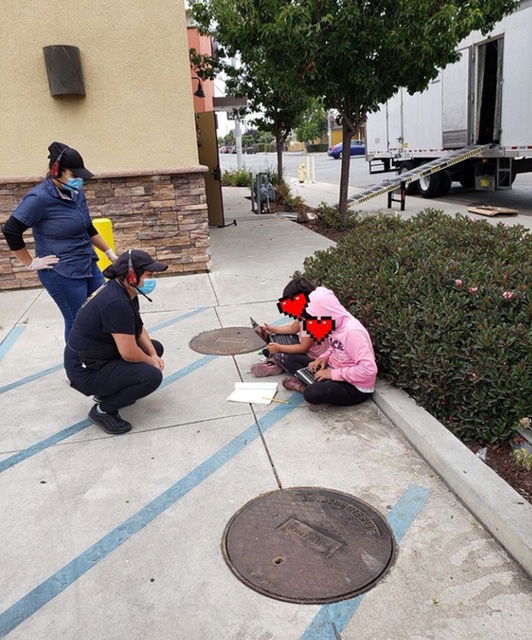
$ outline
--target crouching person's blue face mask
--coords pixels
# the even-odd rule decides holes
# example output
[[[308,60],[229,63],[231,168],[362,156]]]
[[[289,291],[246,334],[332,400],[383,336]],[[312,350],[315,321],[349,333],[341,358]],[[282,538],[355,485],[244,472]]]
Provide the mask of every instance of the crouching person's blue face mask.
[[[154,290],[156,286],[156,279],[152,278],[146,278],[143,283],[142,286],[138,287],[139,291],[140,291],[146,295],[147,295],[151,294]]]

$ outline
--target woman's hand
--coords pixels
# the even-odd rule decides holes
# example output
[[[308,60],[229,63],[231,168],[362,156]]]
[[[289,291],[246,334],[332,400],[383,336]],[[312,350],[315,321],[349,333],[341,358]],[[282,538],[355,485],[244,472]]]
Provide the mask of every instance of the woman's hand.
[[[317,382],[327,380],[329,380],[332,378],[332,374],[331,376],[332,370],[329,368],[323,368],[315,372],[314,376]]]
[[[59,262],[59,258],[55,255],[49,255],[44,257],[34,257],[30,263],[27,268],[34,271],[48,269],[52,269],[54,265]]]
[[[282,348],[279,344],[274,342],[270,342],[269,344],[268,342],[267,348],[270,354],[274,354],[282,352]]]
[[[152,364],[161,371],[163,371],[165,365],[163,359],[156,355],[154,355],[150,357],[152,361]]]
[[[317,358],[317,359],[309,363],[308,366],[309,370],[314,373],[320,370],[325,368],[327,364],[327,362],[325,358]]]

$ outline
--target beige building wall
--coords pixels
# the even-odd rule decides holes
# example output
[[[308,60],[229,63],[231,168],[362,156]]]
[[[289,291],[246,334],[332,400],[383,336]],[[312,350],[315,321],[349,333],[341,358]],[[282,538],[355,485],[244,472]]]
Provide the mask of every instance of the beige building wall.
[[[78,149],[93,173],[197,167],[198,163],[184,5],[183,0],[81,0],[73,4],[58,0],[3,0],[0,30],[0,177],[44,175],[47,169],[47,147],[51,141],[58,140]],[[42,47],[55,44],[75,45],[80,49],[87,97],[50,97]]]

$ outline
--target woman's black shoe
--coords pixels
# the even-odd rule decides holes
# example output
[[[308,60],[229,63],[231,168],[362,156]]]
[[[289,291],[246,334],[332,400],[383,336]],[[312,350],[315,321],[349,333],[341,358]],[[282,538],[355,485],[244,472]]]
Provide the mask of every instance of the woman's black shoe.
[[[118,411],[113,414],[98,411],[98,405],[95,404],[91,409],[88,415],[89,419],[107,433],[112,435],[116,435],[126,433],[132,429],[132,425],[121,417]]]

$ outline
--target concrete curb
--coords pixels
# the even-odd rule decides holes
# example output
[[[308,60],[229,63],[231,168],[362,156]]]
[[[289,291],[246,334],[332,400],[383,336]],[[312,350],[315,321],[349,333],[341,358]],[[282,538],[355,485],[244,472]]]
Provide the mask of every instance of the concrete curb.
[[[386,383],[377,386],[373,399],[381,411],[398,427],[413,446],[475,516],[491,533],[532,578],[532,506],[489,467],[474,454],[437,420],[413,400],[408,394]]]

